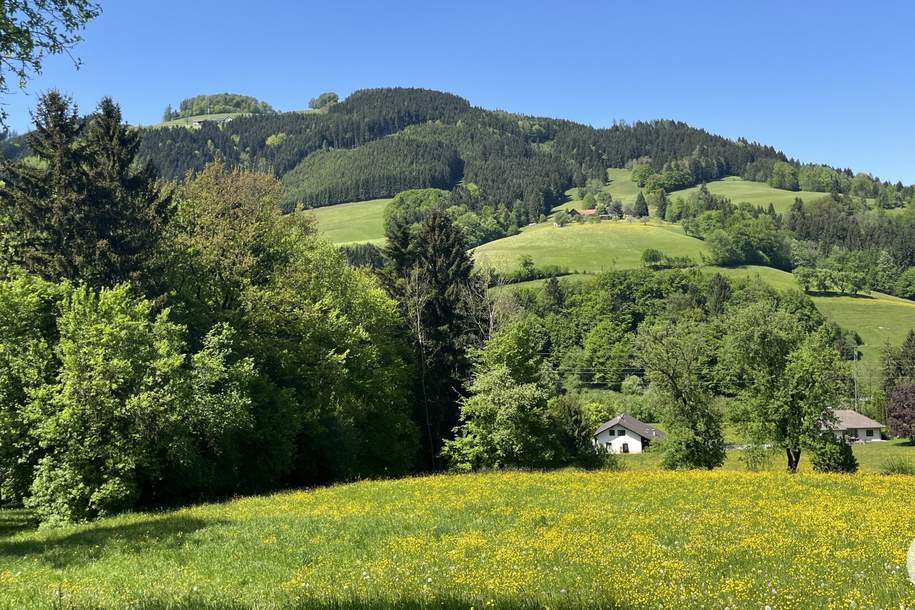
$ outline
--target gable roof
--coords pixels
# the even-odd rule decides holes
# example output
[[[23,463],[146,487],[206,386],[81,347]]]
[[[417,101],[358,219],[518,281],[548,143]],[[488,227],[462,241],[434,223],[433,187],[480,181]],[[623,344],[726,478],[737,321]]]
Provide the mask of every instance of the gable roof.
[[[834,412],[837,422],[830,428],[840,431],[849,429],[870,428],[883,428],[884,425],[853,410],[847,409],[835,409]]]
[[[638,434],[644,438],[651,439],[659,439],[665,436],[664,432],[644,423],[625,413],[624,413],[604,423],[595,431],[594,436],[595,436],[613,427],[618,425]]]

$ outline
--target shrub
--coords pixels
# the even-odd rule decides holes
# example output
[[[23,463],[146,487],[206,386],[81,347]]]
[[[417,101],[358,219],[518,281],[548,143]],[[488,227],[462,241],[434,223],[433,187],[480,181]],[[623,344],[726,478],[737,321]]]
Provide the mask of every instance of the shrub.
[[[744,462],[746,469],[753,472],[768,470],[770,466],[773,454],[773,450],[765,445],[753,444],[748,447],[743,451],[740,459]]]
[[[895,456],[886,459],[881,462],[879,470],[882,475],[904,475],[915,476],[915,461],[905,459],[899,456]]]
[[[851,447],[844,439],[836,440],[831,437],[824,437],[813,449],[812,465],[815,471],[831,473],[852,473],[857,471],[858,464]]]

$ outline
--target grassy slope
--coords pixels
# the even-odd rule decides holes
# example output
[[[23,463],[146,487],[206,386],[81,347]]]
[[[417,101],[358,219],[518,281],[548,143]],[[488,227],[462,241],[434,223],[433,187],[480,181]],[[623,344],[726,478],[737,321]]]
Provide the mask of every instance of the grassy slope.
[[[559,265],[578,272],[596,272],[640,267],[641,255],[646,248],[658,248],[670,255],[688,256],[698,261],[701,253],[707,250],[702,241],[686,236],[679,225],[620,221],[598,222],[574,223],[561,228],[546,223],[530,227],[517,235],[481,245],[474,251],[476,260],[499,269],[513,269],[523,255],[530,255],[537,265]]]
[[[128,515],[70,529],[12,532],[23,515],[7,512],[6,531],[0,530],[0,606],[39,608],[260,608],[505,607],[570,607],[683,608],[687,607],[786,608],[913,607],[915,591],[905,575],[905,553],[915,529],[915,488],[910,477],[728,472],[630,471],[624,473],[563,471],[548,473],[518,472],[429,477],[361,483],[204,505],[166,513]]]
[[[379,243],[384,240],[383,217],[384,210],[390,199],[378,199],[368,201],[349,203],[317,208],[308,211],[316,217],[318,230],[331,242],[337,244],[364,242],[372,242]]]
[[[711,193],[727,196],[733,203],[748,202],[756,206],[767,207],[771,202],[779,213],[784,213],[789,209],[797,196],[807,202],[813,201],[828,195],[824,193],[803,191],[796,192],[773,188],[764,183],[749,181],[736,177],[728,177],[721,180],[708,183],[707,187]],[[693,187],[670,193],[671,199],[680,196],[686,198],[700,187]]]

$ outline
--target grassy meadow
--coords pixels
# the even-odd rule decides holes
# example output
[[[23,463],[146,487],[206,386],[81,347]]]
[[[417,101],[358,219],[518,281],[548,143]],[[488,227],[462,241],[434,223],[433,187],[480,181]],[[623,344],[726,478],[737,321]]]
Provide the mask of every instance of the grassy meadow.
[[[711,193],[728,197],[733,203],[748,202],[756,206],[767,207],[771,202],[779,213],[786,213],[796,198],[800,198],[807,202],[823,198],[827,193],[807,191],[791,191],[774,188],[765,183],[750,181],[737,177],[727,177],[720,180],[709,182],[706,186]],[[698,186],[669,193],[670,198],[682,197],[686,198],[692,193],[698,191]]]
[[[362,243],[367,242],[380,243],[384,241],[383,212],[390,199],[379,199],[367,201],[348,203],[316,208],[306,211],[316,217],[318,230],[326,239],[335,244]]]
[[[528,227],[517,235],[481,245],[474,250],[475,260],[501,270],[513,270],[524,255],[531,256],[537,265],[558,265],[577,272],[588,273],[641,267],[641,253],[648,248],[657,248],[672,256],[688,256],[698,262],[707,247],[702,241],[685,235],[680,225],[634,221],[604,221],[598,222],[573,223],[560,228],[548,223]]]
[[[359,483],[209,504],[164,513],[126,515],[68,529],[33,530],[24,512],[0,511],[0,607],[19,608],[447,608],[590,607],[613,608],[903,608],[915,606],[915,588],[905,575],[905,555],[915,529],[915,485],[910,477],[718,471],[665,472],[630,469],[621,473],[567,471],[448,475]]]

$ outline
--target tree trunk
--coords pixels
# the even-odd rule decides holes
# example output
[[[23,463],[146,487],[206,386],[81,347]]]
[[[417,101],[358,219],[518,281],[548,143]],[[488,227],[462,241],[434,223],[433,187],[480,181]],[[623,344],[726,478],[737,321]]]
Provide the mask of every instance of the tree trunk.
[[[792,448],[788,447],[786,451],[788,463],[788,470],[792,473],[796,473],[800,458],[801,454],[801,448]]]

